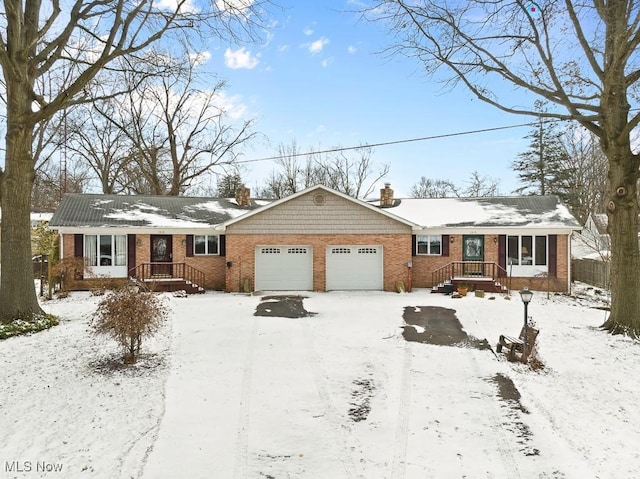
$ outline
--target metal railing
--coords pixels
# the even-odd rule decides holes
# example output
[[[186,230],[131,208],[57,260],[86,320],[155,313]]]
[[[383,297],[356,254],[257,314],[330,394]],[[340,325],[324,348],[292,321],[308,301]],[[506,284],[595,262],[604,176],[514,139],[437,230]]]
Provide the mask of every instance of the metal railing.
[[[185,263],[161,263],[155,262],[153,263],[143,263],[138,265],[130,271],[130,276],[134,277],[139,281],[147,282],[152,281],[159,281],[173,279],[179,279],[184,280],[196,286],[203,287],[205,280],[205,273]]]
[[[499,278],[507,278],[507,271],[496,263],[492,262],[468,261],[461,261],[459,262],[452,262],[433,272],[432,275],[432,284],[437,285],[442,284],[453,279],[461,279],[465,278],[471,279],[491,278],[495,281]]]

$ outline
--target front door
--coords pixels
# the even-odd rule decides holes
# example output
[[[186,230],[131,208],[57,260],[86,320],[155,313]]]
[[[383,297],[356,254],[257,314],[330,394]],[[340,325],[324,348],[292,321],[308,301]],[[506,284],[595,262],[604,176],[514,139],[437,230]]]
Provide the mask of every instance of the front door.
[[[152,274],[153,276],[172,277],[172,235],[151,235],[151,252]]]
[[[463,235],[463,249],[464,273],[465,275],[476,276],[483,276],[484,248],[484,235]]]

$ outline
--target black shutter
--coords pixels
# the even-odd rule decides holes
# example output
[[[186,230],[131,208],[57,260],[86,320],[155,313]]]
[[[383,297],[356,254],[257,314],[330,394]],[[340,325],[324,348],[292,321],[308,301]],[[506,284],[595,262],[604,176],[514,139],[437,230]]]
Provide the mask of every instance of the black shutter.
[[[82,234],[75,234],[74,237],[74,257],[79,258],[77,257],[81,258],[84,257],[84,243],[83,245],[84,235]]]
[[[84,258],[84,234],[74,234],[74,258]],[[74,275],[74,279],[79,280],[83,279],[83,271],[75,270]]]
[[[225,235],[220,235],[219,238],[219,255],[222,256],[226,256],[226,239]]]
[[[447,257],[450,255],[449,251],[450,235],[442,235],[442,256]]]
[[[127,234],[127,265],[128,275],[131,277],[135,277],[136,273],[135,271],[136,263],[136,234]]]
[[[498,264],[501,269],[499,269],[498,274],[499,277],[503,277],[507,275],[506,268],[506,235],[498,235]]]
[[[194,235],[186,235],[186,253],[185,253],[187,257],[193,257],[194,255]]]
[[[549,276],[553,277],[557,277],[557,262],[558,258],[557,243],[557,235],[548,235],[549,261],[548,269],[549,273]]]
[[[417,239],[416,235],[412,235],[412,256],[416,256],[417,254]]]

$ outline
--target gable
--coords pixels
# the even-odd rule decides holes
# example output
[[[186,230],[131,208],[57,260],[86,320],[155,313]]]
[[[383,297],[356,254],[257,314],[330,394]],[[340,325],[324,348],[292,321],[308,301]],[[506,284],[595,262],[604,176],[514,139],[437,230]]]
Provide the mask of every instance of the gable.
[[[246,218],[242,218],[226,226],[227,233],[244,234],[405,234],[411,232],[411,226],[366,206],[359,204],[356,200],[348,199],[324,189],[314,189],[274,206],[255,213]]]

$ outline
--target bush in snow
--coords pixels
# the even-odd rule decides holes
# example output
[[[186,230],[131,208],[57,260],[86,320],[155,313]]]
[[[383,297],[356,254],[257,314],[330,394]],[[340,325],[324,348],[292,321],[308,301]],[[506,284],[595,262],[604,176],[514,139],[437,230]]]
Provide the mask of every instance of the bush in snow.
[[[140,291],[134,286],[128,285],[111,293],[100,302],[94,317],[93,329],[96,333],[106,335],[117,341],[124,348],[124,361],[128,364],[135,363],[141,347],[142,339],[151,336],[156,333],[165,320],[167,315],[165,304],[160,297],[153,293]]]

